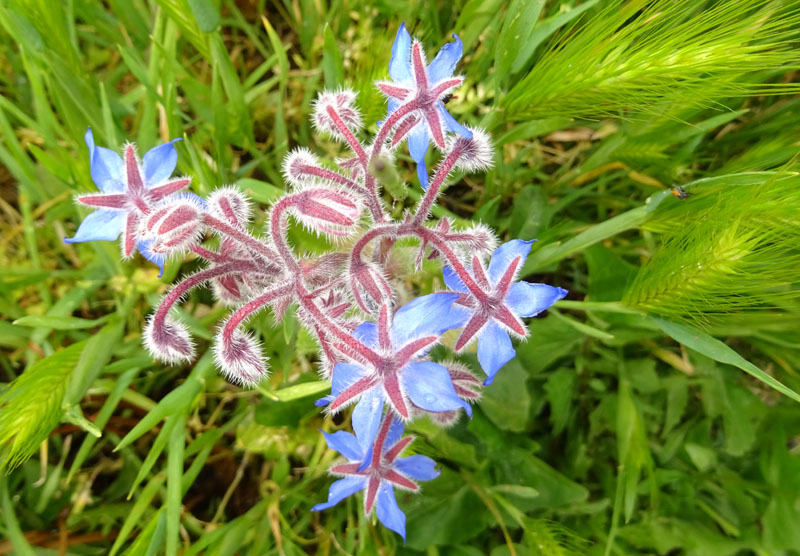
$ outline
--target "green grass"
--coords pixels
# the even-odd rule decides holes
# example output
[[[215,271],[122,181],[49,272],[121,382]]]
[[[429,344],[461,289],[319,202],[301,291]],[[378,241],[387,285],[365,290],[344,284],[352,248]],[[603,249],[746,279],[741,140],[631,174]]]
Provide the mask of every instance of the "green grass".
[[[800,180],[798,174],[800,3],[794,0],[651,0],[394,2],[221,0],[2,0],[0,9],[0,425],[0,553],[31,554],[419,554],[449,556],[590,554],[785,555],[800,554],[800,403],[800,260]],[[124,263],[111,243],[64,245],[86,212],[70,200],[76,192],[93,191],[83,133],[91,125],[98,143],[117,149],[130,139],[144,149],[180,136],[178,172],[193,176],[193,189],[202,195],[222,184],[237,184],[263,205],[282,191],[280,162],[291,146],[306,145],[326,158],[341,155],[338,146],[316,136],[308,121],[312,100],[323,87],[352,86],[370,126],[383,116],[383,102],[371,82],[385,77],[394,32],[402,20],[433,51],[457,32],[464,41],[464,85],[447,106],[461,121],[490,128],[497,148],[494,170],[452,182],[439,210],[464,222],[482,220],[505,238],[539,238],[523,271],[526,278],[568,288],[570,296],[530,326],[532,335],[488,390],[473,417],[444,432],[425,421],[414,423],[415,450],[438,459],[443,475],[399,502],[408,517],[408,544],[362,516],[356,498],[322,514],[308,512],[328,491],[327,465],[334,459],[317,430],[345,426],[322,416],[312,402],[319,394],[315,345],[292,316],[275,326],[271,314],[252,320],[271,359],[272,377],[258,390],[241,391],[216,374],[208,348],[213,329],[225,313],[206,290],[195,291],[182,307],[201,355],[192,366],[165,367],[152,361],[140,345],[140,332],[146,315],[175,278],[196,269],[197,262],[170,262],[163,277],[140,257]],[[441,285],[435,264],[408,280],[408,286],[427,292]],[[293,229],[293,243],[315,250],[314,238]],[[414,170],[401,155],[399,171],[413,185]],[[667,190],[682,184],[691,195],[682,201]],[[414,184],[400,209],[420,196]]]

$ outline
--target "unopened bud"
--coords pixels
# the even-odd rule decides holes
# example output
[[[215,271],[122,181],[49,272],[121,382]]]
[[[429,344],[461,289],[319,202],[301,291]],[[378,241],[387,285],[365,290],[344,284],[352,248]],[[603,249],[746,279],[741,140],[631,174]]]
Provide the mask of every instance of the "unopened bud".
[[[451,135],[448,140],[448,151],[452,151],[457,149],[462,152],[455,164],[455,168],[460,168],[469,172],[475,172],[490,169],[493,165],[493,149],[488,134],[483,130],[466,126],[472,133],[472,138],[468,139],[459,135]]]
[[[144,219],[141,230],[142,239],[151,241],[150,250],[156,254],[164,254],[184,250],[190,245],[196,242],[203,230],[202,213],[204,208],[202,200],[195,195],[187,194],[167,199],[155,207],[153,211]]]
[[[307,184],[314,178],[313,171],[319,168],[319,160],[309,149],[300,147],[290,152],[285,158],[283,164],[283,174],[287,182],[296,187],[301,187]]]
[[[356,93],[348,90],[341,90],[336,92],[326,91],[322,92],[314,103],[314,109],[313,122],[318,130],[332,134],[336,138],[345,138],[343,126],[352,133],[362,129],[362,121],[360,113],[355,104]]]
[[[157,360],[171,364],[183,361],[190,361],[194,356],[194,347],[191,337],[184,325],[169,317],[163,320],[157,320],[152,315],[148,320],[143,332],[143,343],[150,354]]]
[[[251,217],[251,206],[246,196],[234,186],[226,186],[214,190],[210,195],[208,199],[209,212],[214,216],[219,219],[241,228],[245,228]]]
[[[256,386],[267,374],[266,360],[257,342],[251,335],[242,333],[238,330],[234,330],[227,338],[223,333],[219,334],[214,345],[214,354],[217,365],[229,381],[247,386]]]
[[[445,235],[447,241],[457,244],[461,247],[465,255],[490,255],[496,248],[497,244],[497,240],[496,236],[490,228],[481,223],[474,223],[464,230],[451,232]]]
[[[359,203],[355,197],[342,191],[324,188],[316,188],[303,191],[295,195],[293,206],[298,217],[310,230],[336,236],[345,236],[352,232],[356,224],[360,211]]]

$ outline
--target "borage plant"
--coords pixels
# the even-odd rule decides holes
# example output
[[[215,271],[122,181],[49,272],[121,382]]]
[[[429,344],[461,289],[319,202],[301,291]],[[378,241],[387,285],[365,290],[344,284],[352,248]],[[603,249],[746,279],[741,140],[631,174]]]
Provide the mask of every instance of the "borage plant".
[[[93,179],[103,193],[76,197],[79,202],[94,208],[70,241],[113,240],[123,234],[122,253],[127,258],[137,250],[162,267],[166,258],[190,252],[209,262],[204,269],[183,279],[165,296],[144,329],[144,344],[155,358],[170,363],[193,360],[193,342],[185,326],[172,315],[172,308],[193,288],[209,282],[219,300],[237,307],[217,332],[214,349],[218,366],[230,381],[253,387],[269,372],[257,339],[242,326],[250,316],[269,305],[280,319],[290,305],[320,345],[320,373],[333,384],[331,394],[316,403],[333,415],[354,404],[351,423],[356,436],[343,432],[325,435],[329,446],[347,459],[329,471],[344,478],[332,484],[328,501],[313,508],[322,510],[363,489],[366,515],[376,508],[378,520],[405,538],[405,517],[398,507],[393,488],[418,491],[417,482],[437,477],[433,460],[421,455],[400,456],[413,437],[403,436],[404,423],[426,415],[443,426],[454,423],[463,411],[471,415],[471,404],[515,353],[510,336],[524,338],[529,334],[522,319],[542,312],[567,293],[562,288],[517,281],[532,242],[515,240],[497,246],[493,231],[479,224],[460,230],[447,217],[432,223],[429,216],[446,182],[455,170],[478,171],[491,166],[492,149],[485,131],[460,125],[446,110],[442,100],[464,80],[452,74],[463,50],[459,39],[446,44],[428,65],[422,47],[401,25],[394,44],[389,70],[392,80],[376,84],[388,98],[388,113],[372,143],[361,142],[362,122],[352,91],[323,92],[316,101],[313,120],[318,130],[347,145],[353,154],[334,169],[322,163],[308,149],[298,148],[286,157],[284,171],[290,190],[269,208],[267,232],[263,237],[250,231],[251,206],[247,198],[232,186],[217,189],[206,199],[182,191],[190,185],[190,178],[171,178],[178,157],[172,142],[156,147],[138,159],[134,145],[125,146],[122,157],[95,144],[90,130],[86,135]],[[401,296],[394,290],[392,249],[400,238],[416,238],[420,246],[415,265],[419,271],[425,258],[443,260],[446,291],[423,295],[398,308],[393,301]],[[425,192],[415,207],[398,220],[391,217],[384,204],[374,165],[388,160],[405,139]],[[453,348],[460,353],[476,341],[478,360],[487,378],[482,382],[462,363],[433,361],[429,352],[447,330],[462,329]],[[319,256],[298,255],[286,240],[290,216],[312,231],[331,240],[338,249]],[[431,140],[442,153],[441,161],[430,179],[424,161]],[[218,249],[202,243],[207,233],[219,237]]]

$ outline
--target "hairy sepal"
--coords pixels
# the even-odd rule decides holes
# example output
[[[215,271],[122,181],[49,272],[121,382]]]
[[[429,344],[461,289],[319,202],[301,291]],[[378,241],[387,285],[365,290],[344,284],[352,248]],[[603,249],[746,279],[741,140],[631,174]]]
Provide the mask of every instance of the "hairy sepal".
[[[213,350],[216,364],[229,381],[238,384],[248,387],[254,387],[264,379],[268,374],[266,359],[258,342],[250,333],[244,333],[237,329],[227,338],[221,333],[217,335]]]
[[[162,321],[157,321],[152,314],[148,319],[143,332],[143,343],[150,354],[157,360],[165,363],[172,364],[191,361],[195,354],[194,343],[188,331],[184,325],[169,315]]]

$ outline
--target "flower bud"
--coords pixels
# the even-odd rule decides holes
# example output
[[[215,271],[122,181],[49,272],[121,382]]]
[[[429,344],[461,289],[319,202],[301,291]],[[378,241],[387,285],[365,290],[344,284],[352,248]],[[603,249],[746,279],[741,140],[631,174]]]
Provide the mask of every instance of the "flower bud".
[[[251,217],[251,207],[249,201],[245,195],[234,186],[225,186],[214,190],[210,195],[208,199],[208,204],[209,212],[215,217],[243,229],[245,228]]]
[[[381,271],[375,266],[359,260],[351,265],[350,270],[350,279],[351,287],[356,301],[361,308],[366,312],[371,313],[376,312],[379,307],[385,302],[392,299],[392,291],[387,280]]]
[[[294,196],[293,207],[298,217],[310,230],[336,236],[346,236],[355,228],[360,211],[359,203],[355,197],[345,192],[324,188],[315,188],[302,191]]]
[[[266,359],[263,355],[257,341],[251,335],[241,333],[237,328],[227,338],[223,332],[218,335],[213,349],[216,363],[219,368],[229,381],[246,386],[256,386],[267,374]]]
[[[490,169],[493,165],[493,148],[488,135],[484,130],[467,126],[464,126],[472,132],[472,138],[468,139],[459,135],[451,135],[448,139],[448,151],[459,149],[461,153],[454,166],[469,172],[475,172]]]
[[[183,324],[169,317],[161,321],[152,316],[148,320],[143,332],[143,342],[147,350],[155,359],[167,363],[172,364],[182,361],[190,361],[194,356],[194,347],[191,337]]]
[[[340,127],[343,126],[352,133],[362,129],[362,120],[359,112],[355,105],[356,92],[346,90],[334,91],[336,92],[326,91],[322,92],[314,103],[314,110],[313,121],[315,126],[319,131],[329,133],[340,140],[345,137],[344,130]]]
[[[293,150],[284,158],[282,170],[286,181],[295,187],[301,187],[308,184],[314,177],[312,170],[319,168],[320,164],[318,159],[309,149],[300,147]]]
[[[203,202],[197,195],[185,194],[169,198],[155,207],[153,211],[145,217],[141,229],[142,240],[150,241],[150,250],[156,254],[165,254],[183,250],[197,241],[203,230],[202,213],[204,209]]]
[[[474,223],[466,229],[461,231],[450,232],[444,235],[447,241],[457,244],[460,248],[465,258],[475,255],[483,256],[491,254],[496,248],[497,244],[497,238],[493,231],[488,227],[481,223]]]

